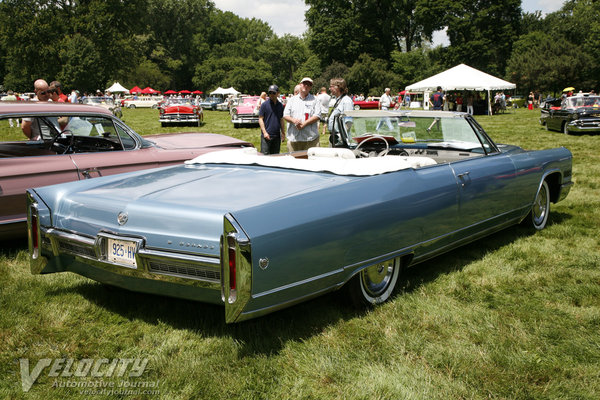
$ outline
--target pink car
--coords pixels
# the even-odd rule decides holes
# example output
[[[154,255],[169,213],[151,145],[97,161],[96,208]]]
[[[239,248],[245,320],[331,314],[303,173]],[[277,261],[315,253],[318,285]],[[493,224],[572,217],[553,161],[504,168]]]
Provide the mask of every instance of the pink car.
[[[206,133],[186,133],[140,136],[106,109],[94,106],[65,103],[5,102],[0,105],[0,131],[15,135],[16,129],[21,133],[20,128],[9,128],[7,118],[31,118],[36,135],[40,136],[40,140],[20,140],[0,143],[0,240],[26,234],[26,203],[25,190],[29,188],[108,175],[181,163],[204,153],[229,148],[252,147],[250,143],[222,135]]]
[[[231,118],[234,128],[238,128],[243,124],[258,124],[259,116],[258,118],[260,103],[260,96],[249,96],[247,97],[243,97],[240,103],[236,106],[232,108],[231,113]]]

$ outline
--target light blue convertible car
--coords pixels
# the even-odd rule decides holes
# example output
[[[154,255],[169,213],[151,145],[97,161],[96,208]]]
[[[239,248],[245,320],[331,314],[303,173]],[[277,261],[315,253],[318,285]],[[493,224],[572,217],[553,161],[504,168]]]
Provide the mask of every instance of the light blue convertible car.
[[[471,116],[461,113],[426,111],[378,111],[358,110],[337,117],[331,147],[277,156],[262,156],[251,148],[208,153],[180,165],[28,190],[28,214],[30,255],[33,274],[71,271],[103,283],[142,292],[153,293],[224,305],[225,321],[229,323],[256,317],[342,287],[356,304],[367,305],[383,303],[394,293],[402,269],[522,221],[539,230],[546,226],[551,204],[566,197],[572,184],[572,155],[565,147],[531,152],[515,146],[495,144]]]

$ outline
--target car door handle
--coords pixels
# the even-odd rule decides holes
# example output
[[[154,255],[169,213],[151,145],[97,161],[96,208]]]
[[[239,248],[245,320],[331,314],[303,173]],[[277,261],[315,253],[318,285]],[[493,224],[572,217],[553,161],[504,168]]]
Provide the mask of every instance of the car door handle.
[[[456,176],[461,180],[461,186],[464,187],[465,187],[465,182],[469,176],[470,172],[469,171],[462,173],[461,173]]]
[[[92,168],[90,169],[84,170],[81,172],[85,179],[88,179],[93,178],[92,174],[95,173],[96,173],[98,177],[101,177],[102,175],[100,171],[96,168]]]

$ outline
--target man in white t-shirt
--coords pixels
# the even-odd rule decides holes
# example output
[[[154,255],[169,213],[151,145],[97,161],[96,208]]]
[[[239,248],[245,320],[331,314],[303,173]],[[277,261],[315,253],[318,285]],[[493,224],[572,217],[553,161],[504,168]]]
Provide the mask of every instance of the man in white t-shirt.
[[[391,88],[385,88],[384,93],[381,97],[379,103],[379,109],[384,110],[389,110],[391,106],[393,100],[390,94]],[[381,118],[377,125],[376,130],[379,130],[384,122],[390,131],[394,129],[389,118]]]
[[[289,151],[305,150],[311,147],[318,147],[320,138],[317,123],[320,119],[323,112],[323,107],[313,94],[309,94],[313,84],[312,78],[304,77],[300,83],[300,91],[298,95],[291,98],[287,103],[284,112],[284,119],[289,123],[287,132],[288,146]]]
[[[324,135],[326,131],[327,125],[327,118],[329,107],[329,103],[331,98],[332,97],[327,94],[327,89],[324,87],[322,87],[318,96],[317,94],[317,99],[321,104],[323,108],[324,112],[321,115],[321,122],[323,123],[323,127],[322,134]]]

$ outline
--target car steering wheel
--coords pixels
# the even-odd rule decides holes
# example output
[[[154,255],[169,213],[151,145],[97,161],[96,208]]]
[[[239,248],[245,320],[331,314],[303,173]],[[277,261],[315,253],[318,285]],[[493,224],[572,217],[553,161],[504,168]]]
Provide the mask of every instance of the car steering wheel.
[[[378,158],[386,155],[389,151],[390,150],[388,141],[382,136],[377,134],[371,134],[371,136],[365,139],[359,143],[355,149],[355,153],[356,153],[362,157],[369,157],[369,153],[364,152],[360,150],[361,146],[366,143],[374,139],[378,139],[383,141],[385,143],[386,147],[386,148],[377,154]],[[360,136],[364,136],[366,135],[362,135]]]
[[[56,146],[58,149],[57,153],[64,154],[66,154],[69,150],[73,148],[74,140],[74,135],[72,131],[68,129],[67,129],[63,131],[54,136],[51,141],[48,148],[51,149]],[[70,134],[70,140],[68,145],[66,146],[60,143],[58,143],[58,139],[64,134]]]

